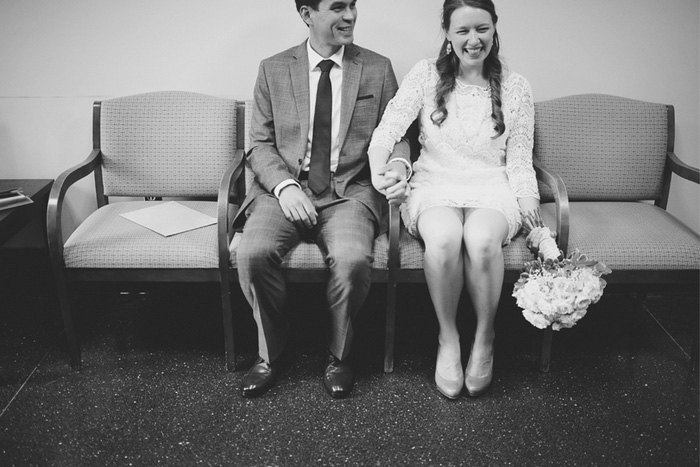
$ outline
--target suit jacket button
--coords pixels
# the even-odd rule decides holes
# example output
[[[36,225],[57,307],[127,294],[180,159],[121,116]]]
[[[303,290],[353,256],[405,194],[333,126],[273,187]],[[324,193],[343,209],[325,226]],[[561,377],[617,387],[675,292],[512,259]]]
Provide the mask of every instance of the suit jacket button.
[[[300,165],[301,165],[303,161],[301,160],[303,159],[298,159],[297,163]]]

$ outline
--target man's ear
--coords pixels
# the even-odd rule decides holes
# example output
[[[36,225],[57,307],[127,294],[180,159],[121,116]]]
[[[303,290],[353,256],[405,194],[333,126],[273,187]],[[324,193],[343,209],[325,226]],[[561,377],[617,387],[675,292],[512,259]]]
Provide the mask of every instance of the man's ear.
[[[308,26],[312,25],[312,20],[309,6],[305,5],[303,5],[299,10],[299,14],[301,18],[306,24]]]

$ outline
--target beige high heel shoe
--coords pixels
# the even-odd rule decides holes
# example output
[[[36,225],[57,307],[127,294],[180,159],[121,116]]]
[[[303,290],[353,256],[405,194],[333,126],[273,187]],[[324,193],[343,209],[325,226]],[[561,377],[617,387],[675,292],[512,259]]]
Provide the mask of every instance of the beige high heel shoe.
[[[441,369],[444,370],[451,366],[456,365],[453,363],[449,363],[440,358],[440,349],[438,345],[435,374],[435,381],[437,388],[442,395],[450,399],[457,399],[462,391],[464,383],[464,375],[460,361],[456,362],[459,368],[459,376],[455,379],[448,379],[443,377]]]
[[[491,354],[488,359],[473,365],[472,360],[472,353],[470,350],[470,355],[465,372],[465,386],[467,394],[472,397],[476,397],[484,393],[489,387],[492,381],[493,375],[493,354],[494,350],[492,346]],[[472,351],[473,349],[473,342],[472,344]]]

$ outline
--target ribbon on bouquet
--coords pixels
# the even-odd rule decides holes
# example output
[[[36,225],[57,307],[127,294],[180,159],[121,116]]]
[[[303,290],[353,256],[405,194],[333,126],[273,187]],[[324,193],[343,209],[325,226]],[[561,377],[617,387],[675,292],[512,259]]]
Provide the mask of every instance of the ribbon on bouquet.
[[[536,247],[540,256],[545,260],[557,260],[562,254],[554,239],[554,235],[550,229],[544,225],[539,209],[527,212],[521,211],[522,222],[524,231],[527,235],[528,242]]]

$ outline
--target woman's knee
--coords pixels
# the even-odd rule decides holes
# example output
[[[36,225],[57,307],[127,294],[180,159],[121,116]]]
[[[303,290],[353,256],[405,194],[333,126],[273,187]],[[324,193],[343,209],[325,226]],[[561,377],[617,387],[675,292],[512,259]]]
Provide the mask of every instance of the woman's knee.
[[[426,235],[422,235],[425,246],[426,254],[438,258],[448,259],[457,257],[461,253],[462,245],[462,237],[460,229],[450,228],[445,228],[441,229],[434,229]]]
[[[463,240],[469,254],[474,256],[493,257],[502,254],[502,247],[507,238],[508,232],[508,223],[504,215],[498,211],[489,209],[475,210],[468,214],[464,224],[463,233]]]
[[[432,255],[438,257],[444,257],[448,258],[459,254],[462,248],[462,237],[463,219],[461,211],[452,208],[442,207],[428,209],[420,215],[417,226],[419,234],[425,245],[427,255]]]
[[[489,262],[502,257],[502,245],[504,240],[502,232],[492,229],[484,228],[482,229],[465,229],[464,236],[464,242],[468,258],[473,262]]]

